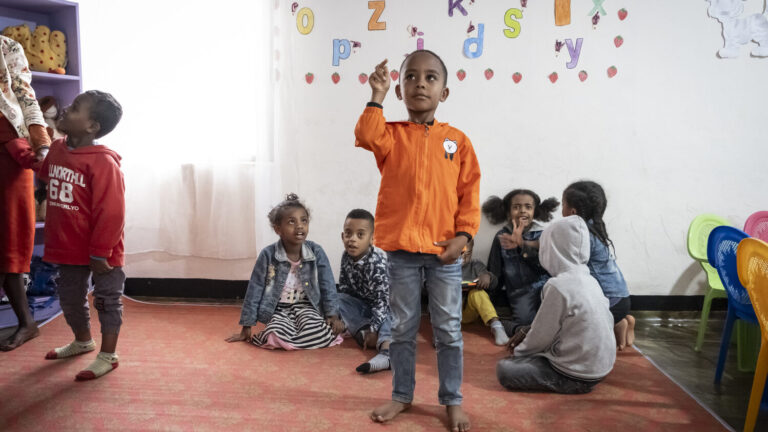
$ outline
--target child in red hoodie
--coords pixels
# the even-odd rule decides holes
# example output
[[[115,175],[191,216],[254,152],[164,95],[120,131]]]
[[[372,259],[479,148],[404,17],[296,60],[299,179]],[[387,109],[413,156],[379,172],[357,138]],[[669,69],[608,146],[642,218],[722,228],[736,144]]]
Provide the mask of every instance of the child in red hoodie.
[[[48,193],[44,261],[60,265],[59,292],[60,302],[66,320],[75,335],[75,340],[69,344],[52,350],[46,354],[46,359],[61,359],[94,350],[96,345],[91,336],[87,296],[89,278],[93,272],[94,306],[100,319],[102,338],[101,351],[89,366],[77,374],[76,380],[95,379],[118,367],[118,357],[115,351],[122,320],[122,307],[121,298],[125,276],[122,270],[124,259],[123,235],[124,221],[124,183],[118,154],[95,141],[113,130],[122,116],[122,107],[110,94],[93,90],[79,95],[65,111],[57,126],[67,136],[53,143],[40,171],[41,178],[48,183]]]

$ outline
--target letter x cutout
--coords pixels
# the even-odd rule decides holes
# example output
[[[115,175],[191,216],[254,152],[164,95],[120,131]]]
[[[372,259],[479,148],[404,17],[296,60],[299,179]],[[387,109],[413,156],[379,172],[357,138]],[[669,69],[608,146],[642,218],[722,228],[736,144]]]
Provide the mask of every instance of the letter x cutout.
[[[603,4],[605,0],[592,0],[594,6],[591,10],[587,15],[592,16],[599,10],[600,14],[602,15],[606,15],[606,12],[602,5]]]

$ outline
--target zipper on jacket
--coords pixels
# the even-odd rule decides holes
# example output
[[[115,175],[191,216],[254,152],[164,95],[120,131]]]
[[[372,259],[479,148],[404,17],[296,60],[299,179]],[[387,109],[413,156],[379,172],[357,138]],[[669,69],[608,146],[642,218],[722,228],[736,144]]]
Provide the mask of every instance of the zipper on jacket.
[[[427,124],[425,124],[425,135],[423,136],[428,137],[429,135],[429,125]]]

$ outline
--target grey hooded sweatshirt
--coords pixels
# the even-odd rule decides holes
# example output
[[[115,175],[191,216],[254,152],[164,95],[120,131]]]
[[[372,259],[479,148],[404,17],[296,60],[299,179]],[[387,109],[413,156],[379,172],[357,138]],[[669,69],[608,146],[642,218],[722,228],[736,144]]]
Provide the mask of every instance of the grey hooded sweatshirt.
[[[603,378],[612,370],[616,355],[616,344],[613,329],[613,318],[609,309],[609,304],[598,283],[590,274],[587,264],[590,252],[590,235],[586,224],[580,216],[569,216],[553,223],[545,229],[540,239],[539,259],[541,264],[552,276],[543,287],[541,306],[524,341],[514,349],[515,357],[540,356],[547,358],[555,369],[568,376],[584,380],[594,380]]]

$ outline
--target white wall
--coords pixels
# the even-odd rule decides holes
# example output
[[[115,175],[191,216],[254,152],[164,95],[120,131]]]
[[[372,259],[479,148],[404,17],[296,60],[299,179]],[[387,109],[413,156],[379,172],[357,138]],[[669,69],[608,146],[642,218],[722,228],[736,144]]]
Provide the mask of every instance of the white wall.
[[[290,156],[282,163],[285,192],[296,191],[313,210],[310,238],[322,244],[337,269],[342,248],[339,235],[345,213],[356,206],[374,210],[380,177],[371,153],[354,148],[353,126],[370,95],[370,88],[357,82],[358,73],[368,73],[385,56],[396,66],[417,42],[406,33],[406,26],[415,25],[424,33],[425,47],[441,54],[449,69],[450,98],[438,109],[437,118],[459,127],[472,139],[483,171],[482,198],[520,187],[533,189],[543,197],[560,197],[564,187],[574,180],[588,178],[602,183],[610,201],[605,219],[631,293],[644,295],[701,294],[705,278],[686,253],[685,236],[690,219],[701,212],[712,212],[727,217],[739,228],[750,213],[768,208],[765,194],[767,149],[764,136],[768,89],[768,59],[751,58],[745,46],[740,59],[722,60],[714,55],[722,43],[720,24],[707,16],[705,1],[606,1],[607,14],[594,30],[586,16],[593,3],[588,0],[572,0],[572,25],[554,27],[552,1],[531,0],[523,13],[521,35],[515,39],[504,38],[503,13],[520,2],[464,1],[470,16],[447,16],[447,0],[387,1],[383,18],[387,23],[387,31],[366,31],[371,12],[365,1],[341,0],[334,1],[304,0],[299,5],[314,10],[315,26],[309,35],[300,35],[285,1],[281,2],[278,23],[282,119],[279,142]],[[128,257],[127,273],[134,277],[198,277],[246,279],[251,269],[248,260],[230,261],[176,257],[155,253]],[[476,60],[462,56],[462,47],[469,20],[485,25],[484,53]],[[567,70],[568,49],[554,56],[554,39],[585,38],[578,67]],[[362,47],[337,67],[331,67],[332,41],[335,37],[362,41]],[[485,258],[495,229],[485,219],[476,240],[476,255]],[[389,94],[385,103],[385,115],[392,120],[405,119],[404,105]],[[747,0],[748,11],[761,11],[763,1]],[[619,21],[615,13],[623,6],[629,11],[628,19]],[[605,69],[614,64],[619,75],[608,80]],[[614,48],[613,37],[619,34],[626,40],[621,48]],[[459,83],[454,72],[465,68],[468,78]],[[575,75],[584,68],[590,77],[582,84]],[[516,86],[510,77],[515,70],[525,75]],[[489,82],[481,75],[490,66],[496,74]],[[546,76],[557,70],[560,79],[553,86]],[[316,75],[311,86],[303,81],[307,71]],[[334,71],[343,77],[335,86],[329,78]]]

